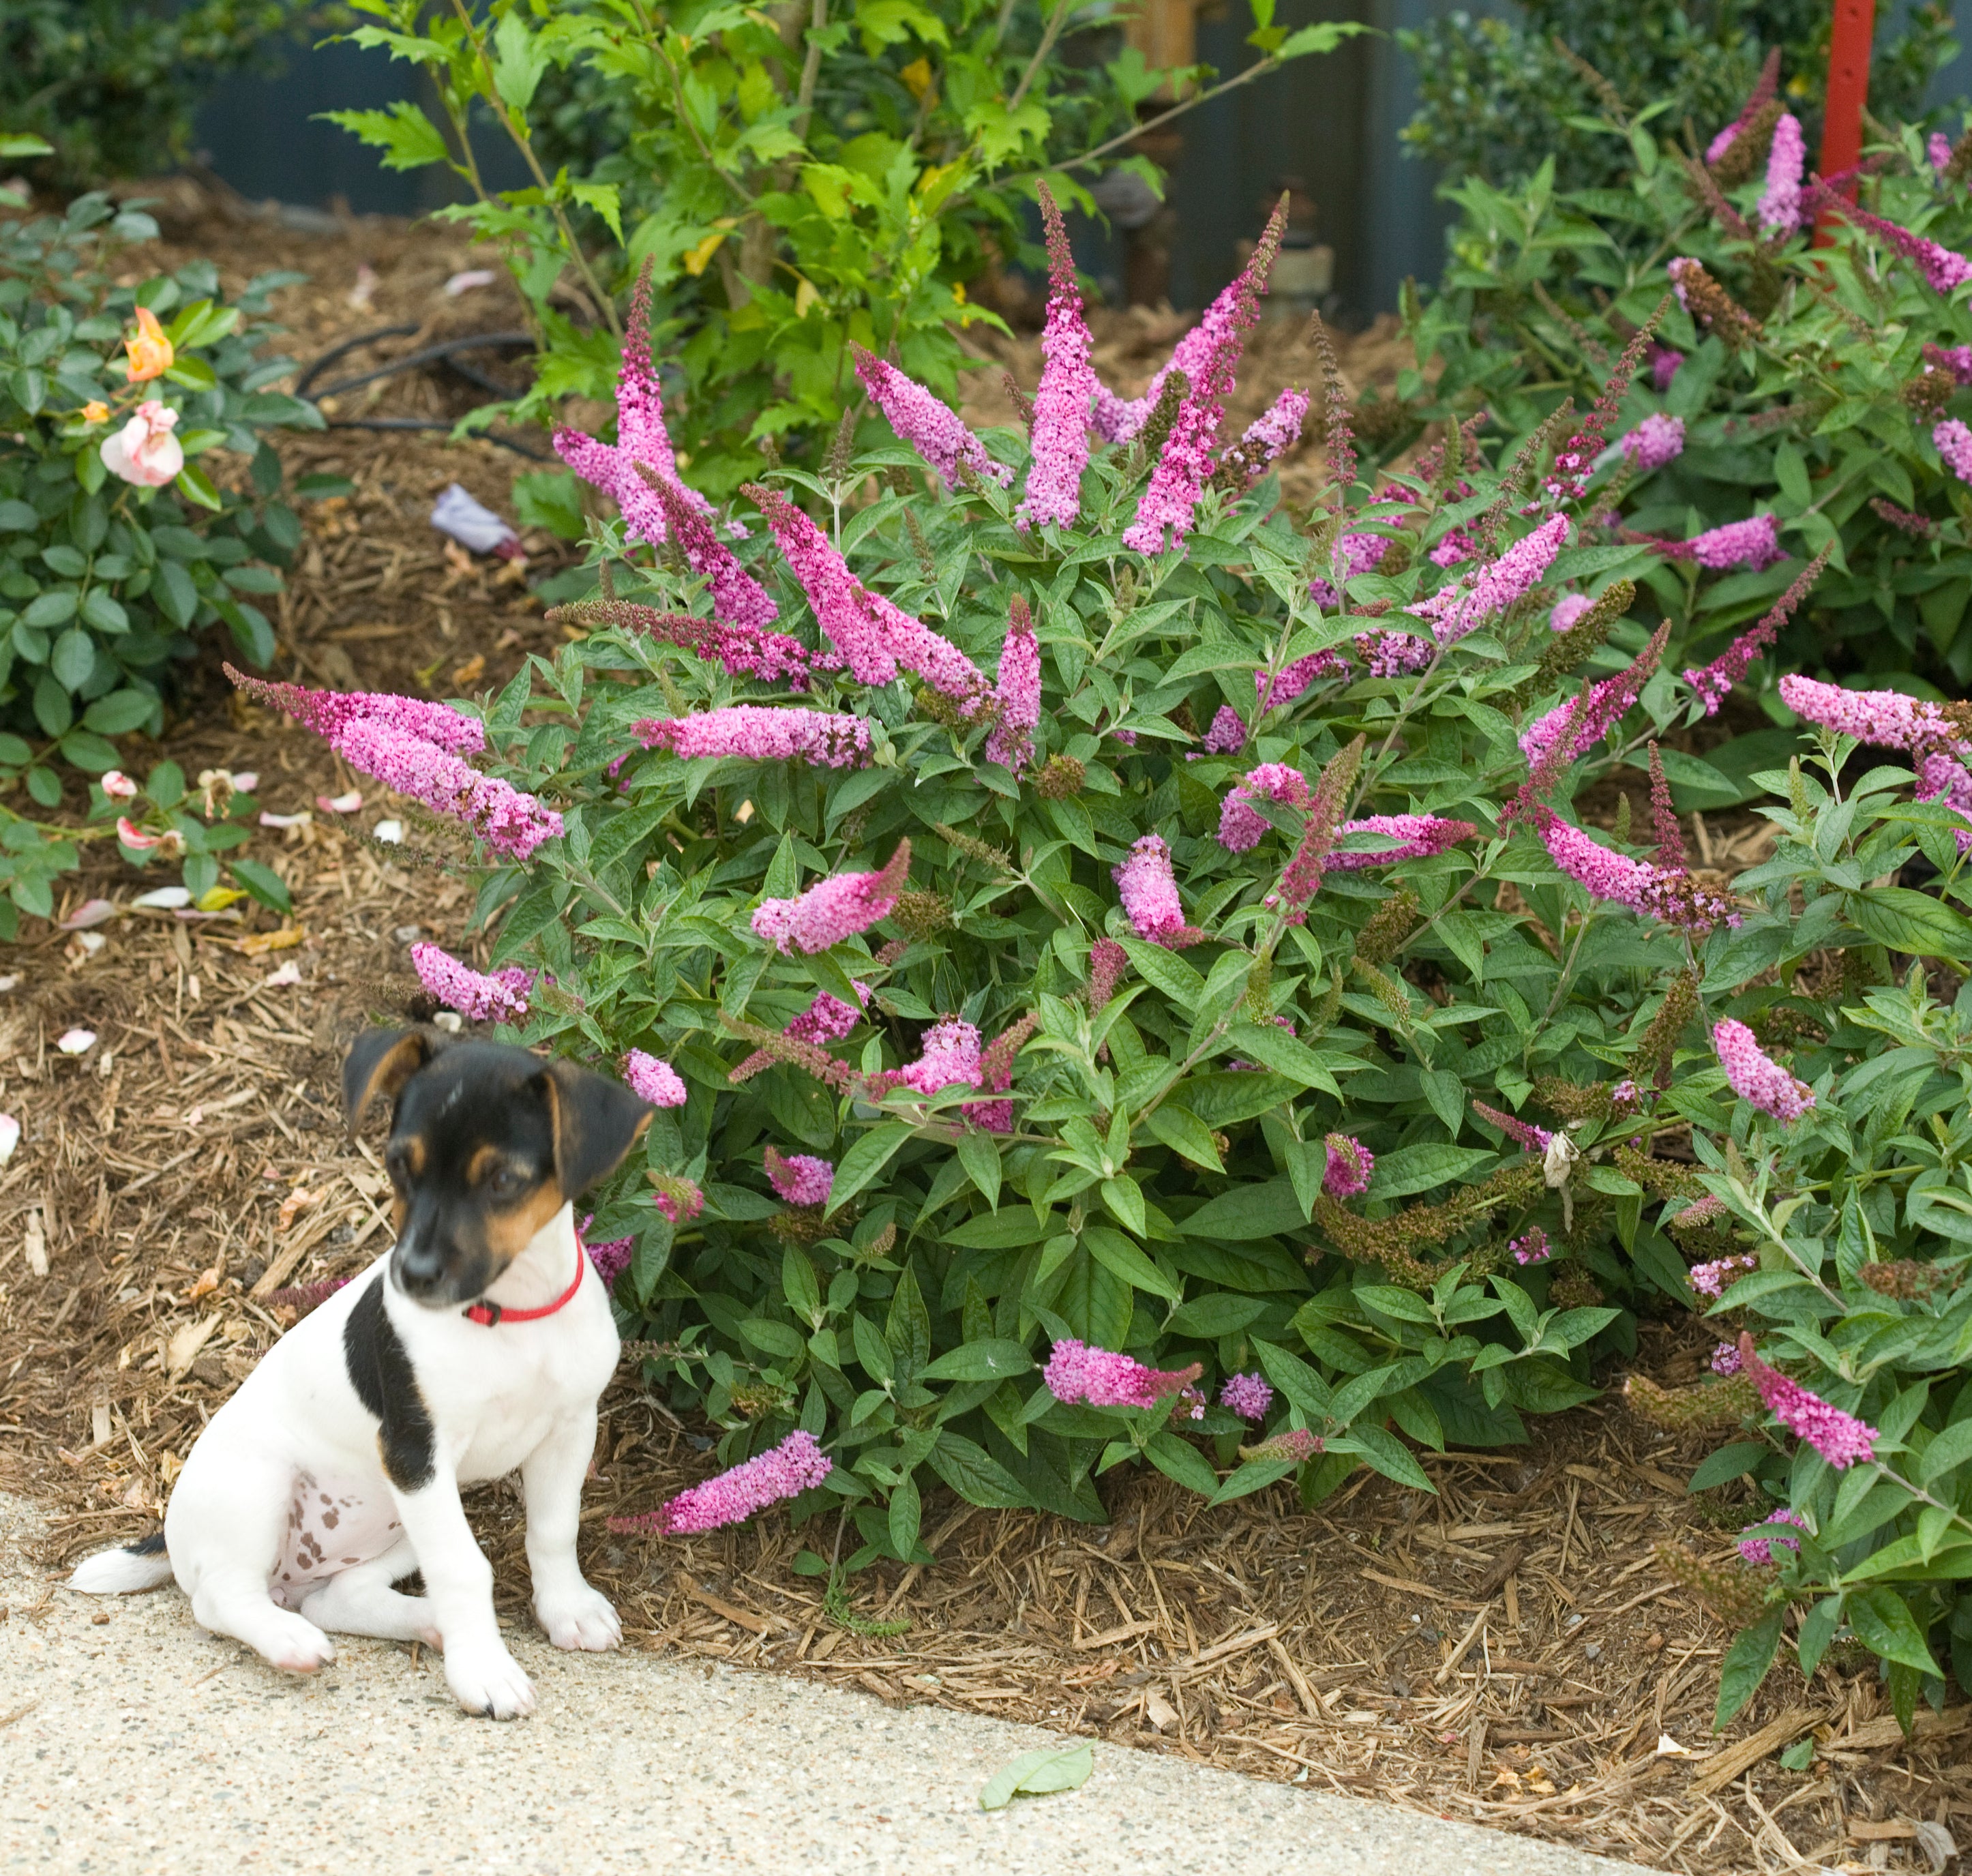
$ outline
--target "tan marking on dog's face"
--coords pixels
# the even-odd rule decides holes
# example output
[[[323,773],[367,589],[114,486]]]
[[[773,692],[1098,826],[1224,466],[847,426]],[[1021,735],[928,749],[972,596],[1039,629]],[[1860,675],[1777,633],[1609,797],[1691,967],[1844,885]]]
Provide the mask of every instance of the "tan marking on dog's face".
[[[487,1250],[503,1270],[567,1203],[557,1183],[551,1178],[540,1183],[514,1204],[497,1209],[489,1208],[484,1215],[483,1227]]]
[[[475,1185],[482,1185],[488,1181],[508,1162],[498,1146],[488,1143],[479,1146],[471,1154],[465,1170],[466,1181]]]

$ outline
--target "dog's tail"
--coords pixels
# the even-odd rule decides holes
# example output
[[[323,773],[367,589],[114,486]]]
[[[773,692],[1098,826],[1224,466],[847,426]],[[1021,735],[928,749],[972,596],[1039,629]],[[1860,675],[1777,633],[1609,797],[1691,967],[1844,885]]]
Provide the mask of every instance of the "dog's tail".
[[[90,1594],[120,1594],[150,1589],[168,1580],[173,1574],[162,1533],[158,1533],[122,1548],[105,1551],[87,1558],[77,1566],[67,1587]]]

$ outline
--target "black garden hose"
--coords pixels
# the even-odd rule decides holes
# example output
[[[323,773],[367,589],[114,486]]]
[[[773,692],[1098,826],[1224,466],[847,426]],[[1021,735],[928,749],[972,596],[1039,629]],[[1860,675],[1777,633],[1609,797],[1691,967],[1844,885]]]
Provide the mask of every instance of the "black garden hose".
[[[428,364],[441,362],[474,386],[504,396],[504,388],[485,373],[464,362],[455,355],[491,349],[533,348],[536,341],[530,333],[512,332],[469,335],[423,347],[376,369],[343,379],[317,390],[313,388],[318,377],[328,368],[351,353],[385,339],[413,335],[422,328],[418,323],[392,325],[356,335],[325,351],[309,364],[297,377],[294,394],[312,404]],[[328,428],[383,431],[452,430],[455,423],[442,420],[405,417],[325,418]],[[517,440],[487,432],[488,440],[537,462],[550,459],[545,453]]]

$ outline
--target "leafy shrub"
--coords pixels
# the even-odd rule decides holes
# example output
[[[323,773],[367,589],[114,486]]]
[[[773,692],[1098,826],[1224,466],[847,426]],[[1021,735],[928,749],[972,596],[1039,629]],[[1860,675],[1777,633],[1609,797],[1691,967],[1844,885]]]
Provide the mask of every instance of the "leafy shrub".
[[[1628,157],[1601,125],[1608,93],[1660,136],[1680,136],[1686,122],[1713,125],[1729,116],[1755,80],[1766,46],[1776,48],[1788,79],[1787,98],[1818,144],[1822,90],[1829,61],[1831,10],[1810,0],[1769,0],[1693,10],[1667,0],[1618,7],[1605,0],[1523,0],[1515,20],[1455,11],[1396,36],[1416,67],[1421,106],[1400,136],[1414,155],[1445,165],[1448,178],[1477,177],[1502,187],[1524,182],[1551,158],[1562,188],[1621,186]],[[1870,108],[1886,121],[1919,114],[1931,80],[1956,54],[1949,10],[1934,4],[1912,7],[1894,29],[1880,18],[1870,70]]]
[[[312,406],[266,387],[292,368],[290,361],[260,355],[273,328],[256,323],[272,292],[299,276],[260,276],[234,306],[220,303],[214,267],[198,261],[129,289],[113,283],[117,244],[155,237],[149,217],[88,194],[62,214],[0,221],[0,792],[19,784],[38,809],[60,803],[60,762],[97,775],[116,766],[115,736],[161,730],[170,665],[188,656],[198,629],[223,620],[243,655],[263,665],[273,654],[273,630],[253,600],[280,590],[278,570],[300,538],[296,516],[279,498],[282,469],[266,432],[320,426]],[[21,910],[45,913],[50,876],[73,861],[68,836],[1,807],[0,871]],[[250,493],[221,492],[201,463],[215,449],[246,456]],[[149,440],[140,464],[126,453],[149,424]]]
[[[1972,378],[1972,322],[1962,291],[1939,291],[1926,272],[1927,243],[1944,251],[1944,278],[1964,266],[1951,257],[1972,244],[1972,204],[1910,129],[1879,152],[1858,212],[1827,214],[1831,247],[1810,253],[1810,206],[1781,201],[1771,225],[1760,227],[1770,149],[1765,139],[1736,155],[1739,183],[1660,148],[1647,126],[1616,123],[1633,165],[1623,189],[1557,192],[1549,168],[1515,192],[1473,181],[1453,192],[1463,211],[1441,291],[1412,317],[1419,352],[1441,368],[1428,391],[1422,374],[1399,385],[1409,405],[1382,407],[1390,436],[1401,440],[1421,418],[1487,414],[1512,448],[1553,417],[1564,397],[1592,401],[1611,360],[1662,306],[1646,373],[1624,396],[1618,422],[1637,441],[1599,466],[1605,541],[1666,543],[1634,566],[1644,616],[1669,623],[1673,665],[1701,665],[1789,586],[1799,567],[1775,554],[1695,544],[1712,528],[1768,516],[1781,547],[1829,554],[1829,567],[1758,674],[1758,700],[1777,724],[1792,722],[1772,685],[1791,667],[1843,672],[1934,695],[1972,679],[1972,563],[1965,530],[1972,503],[1955,443]],[[1785,755],[1771,736],[1709,752],[1716,773],[1684,771],[1696,806],[1719,806],[1750,795],[1748,773]]]
[[[446,214],[504,247],[543,342],[531,394],[474,417],[540,417],[570,395],[606,399],[622,333],[616,303],[642,266],[651,269],[657,331],[674,383],[674,425],[697,484],[723,499],[760,467],[762,440],[812,458],[855,390],[849,344],[892,352],[903,368],[950,395],[961,355],[953,329],[990,315],[967,303],[964,285],[982,270],[988,240],[1007,253],[1019,245],[1019,211],[1037,169],[1102,164],[1135,133],[1137,109],[1170,80],[1193,93],[1174,113],[1363,29],[1342,22],[1288,30],[1274,23],[1272,0],[1254,5],[1255,64],[1216,88],[1210,72],[1154,72],[1131,51],[1103,64],[1058,56],[1065,10],[974,0],[882,0],[834,20],[785,8],[784,28],[760,10],[707,4],[653,16],[632,0],[581,0],[538,18],[509,2],[427,18],[421,0],[354,0],[374,20],[353,36],[422,67],[434,83],[447,120],[442,132],[416,103],[331,114],[399,169],[447,163],[476,197]],[[484,188],[464,139],[473,113],[491,113],[530,165],[533,186],[495,194]],[[566,121],[573,107],[587,127],[622,126],[622,146],[597,151]]]
[[[57,179],[71,184],[158,173],[187,155],[194,111],[223,75],[264,61],[271,40],[298,28],[323,8],[291,0],[11,0],[0,18],[0,125],[47,139]]]
[[[971,1501],[1101,1516],[1095,1479],[1135,1459],[1221,1501],[1293,1476],[1313,1502],[1361,1465],[1428,1491],[1410,1444],[1500,1443],[1592,1393],[1592,1364],[1633,1348],[1635,1309],[1696,1300],[1680,1232],[1706,1262],[1721,1231],[1691,1203],[1746,1162],[1711,1137],[1746,1125],[1721,1093],[1726,1068],[1773,1107],[1796,1089],[1784,1066],[1707,1031],[1743,1020],[1778,1049],[1814,1020],[1788,986],[1807,951],[1843,985],[1882,980],[1891,952],[1972,959],[1948,803],[1910,802],[1911,772],[1882,770],[1838,808],[1794,784],[1827,890],[1788,848],[1732,904],[1690,870],[1650,738],[1703,711],[1703,694],[1657,668],[1665,638],[1626,619],[1632,547],[1570,544],[1602,498],[1585,483],[1604,418],[1500,471],[1461,433],[1375,492],[1359,481],[1336,387],[1326,409],[1334,502],[1297,521],[1264,469],[1305,409],[1293,391],[1228,449],[1213,440],[1268,246],[1183,345],[1157,394],[1127,406],[1095,384],[1063,249],[1031,433],[979,436],[873,358],[860,369],[903,439],[754,486],[743,539],[667,472],[654,372],[635,333],[622,363],[619,422],[652,498],[598,531],[599,594],[561,615],[584,634],[474,709],[243,683],[326,734],[344,757],[482,835],[491,973],[427,950],[418,966],[433,995],[520,1037],[615,1064],[658,1111],[638,1167],[601,1200],[591,1236],[618,1240],[617,1305],[652,1381],[718,1424],[728,1462],[812,1433],[835,1463],[796,1510],[841,1506],[871,1557],[921,1558],[922,1489],[935,1479]],[[1931,762],[1959,748],[1967,713],[1812,684],[1804,714],[1865,711],[1872,736],[1924,757],[1923,793],[1972,788]],[[1650,769],[1650,829],[1594,836],[1559,812],[1576,789],[1628,763]],[[1881,883],[1909,856],[1905,826],[1947,874],[1945,894]],[[1569,630],[1549,629],[1559,588],[1599,587]],[[1601,642],[1623,647],[1621,668],[1584,688],[1580,670]],[[1641,364],[1641,340],[1614,371],[1611,405]],[[1703,1162],[1668,1156],[1692,1126]]]

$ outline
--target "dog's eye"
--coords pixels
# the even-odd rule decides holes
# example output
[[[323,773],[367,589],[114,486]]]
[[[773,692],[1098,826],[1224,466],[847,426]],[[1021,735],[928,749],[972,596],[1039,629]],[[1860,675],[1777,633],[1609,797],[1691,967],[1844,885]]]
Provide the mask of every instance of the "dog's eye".
[[[508,1198],[515,1196],[521,1188],[523,1181],[520,1175],[511,1168],[501,1166],[494,1172],[488,1183],[490,1193],[497,1198]]]

